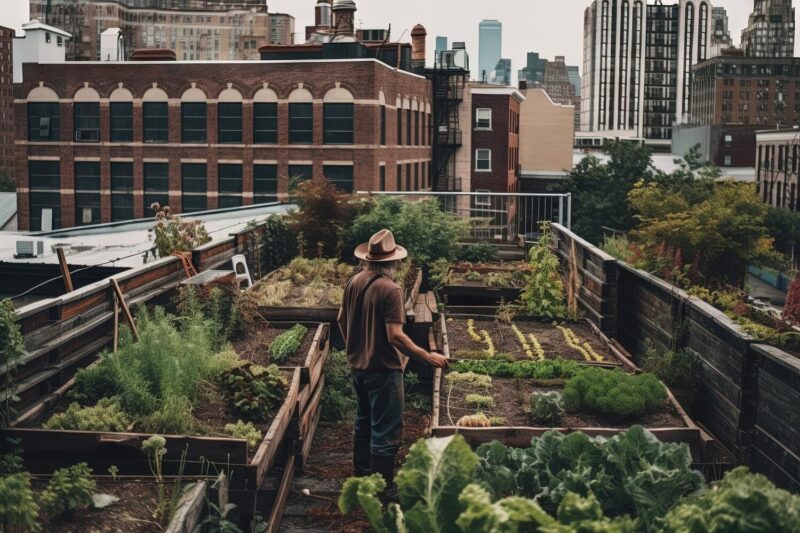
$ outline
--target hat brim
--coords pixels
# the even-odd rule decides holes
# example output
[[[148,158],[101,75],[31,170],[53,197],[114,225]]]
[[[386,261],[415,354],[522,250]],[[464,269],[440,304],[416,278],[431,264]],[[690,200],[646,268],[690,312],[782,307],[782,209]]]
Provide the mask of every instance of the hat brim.
[[[408,256],[408,253],[406,249],[397,245],[395,251],[390,255],[378,258],[369,255],[369,243],[365,243],[358,246],[355,250],[354,254],[356,258],[364,261],[376,263],[396,261],[402,260]]]

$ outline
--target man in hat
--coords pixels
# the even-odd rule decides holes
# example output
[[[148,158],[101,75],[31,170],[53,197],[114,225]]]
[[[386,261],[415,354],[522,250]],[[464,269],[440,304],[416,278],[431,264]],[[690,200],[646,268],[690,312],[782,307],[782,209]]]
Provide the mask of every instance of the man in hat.
[[[395,457],[401,444],[404,402],[403,372],[409,356],[435,367],[442,368],[447,366],[447,360],[443,355],[432,353],[418,346],[404,333],[405,311],[403,291],[393,280],[399,262],[408,256],[407,251],[396,243],[391,230],[381,230],[372,237],[368,243],[360,245],[355,251],[355,256],[363,262],[364,270],[352,278],[346,286],[338,319],[338,323],[345,341],[347,358],[352,371],[352,379],[357,398],[357,413],[354,431],[353,464],[356,477],[380,472],[391,488],[394,478]]]

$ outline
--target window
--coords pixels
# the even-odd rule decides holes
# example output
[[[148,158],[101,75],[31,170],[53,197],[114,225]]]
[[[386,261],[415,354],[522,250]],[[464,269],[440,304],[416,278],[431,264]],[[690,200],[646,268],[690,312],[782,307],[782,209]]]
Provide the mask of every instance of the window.
[[[75,221],[76,225],[80,225],[95,224],[100,222],[100,162],[75,162]]]
[[[414,187],[414,191],[420,190],[419,189],[420,166],[419,163],[415,163],[414,166]]]
[[[403,145],[402,138],[402,134],[403,130],[402,125],[402,109],[399,108],[396,110],[397,114],[397,145]]]
[[[182,134],[182,143],[205,143],[207,138],[207,106],[205,102],[185,102],[181,104],[182,116],[181,120]]]
[[[312,165],[289,165],[288,169],[289,185],[289,191],[293,190],[299,182],[311,180],[313,177],[313,169]]]
[[[732,166],[732,157],[729,155],[725,155],[724,158],[724,166],[728,167]]]
[[[152,214],[152,205],[158,203],[161,207],[169,205],[169,184],[168,163],[144,163],[143,166],[144,211],[146,218]]]
[[[182,212],[186,213],[207,210],[207,165],[202,163],[198,164],[182,164]]]
[[[414,144],[419,147],[420,143],[420,111],[415,111],[414,119],[415,123],[414,132]]]
[[[133,104],[130,102],[110,102],[110,118],[111,142],[133,142]]]
[[[325,165],[323,169],[324,176],[331,182],[340,189],[345,192],[353,192],[353,165]]]
[[[732,145],[732,140],[733,140],[731,135],[725,135],[724,140],[724,144],[726,148],[730,148]]]
[[[382,191],[386,191],[386,167],[384,166],[380,166],[379,169],[379,190]]]
[[[48,210],[51,214],[51,229],[57,229],[61,227],[60,190],[60,161],[28,161],[29,168],[30,206],[30,231],[42,231],[43,211]]]
[[[254,165],[254,203],[258,204],[276,202],[278,201],[278,176],[277,165]]]
[[[405,145],[411,145],[412,141],[412,112],[409,108],[406,112],[406,140]]]
[[[254,106],[254,144],[276,144],[278,141],[278,120],[277,103],[256,103]]]
[[[59,104],[56,102],[33,102],[27,104],[28,118],[28,141],[35,141],[55,142],[60,140],[60,119]]]
[[[401,164],[397,164],[396,173],[396,180],[395,189],[393,189],[397,191],[401,190],[402,182],[402,175],[403,165]]]
[[[79,102],[74,104],[74,134],[76,142],[100,142],[100,106],[98,102]]]
[[[492,130],[492,110],[489,108],[476,108],[475,123],[475,130]]]
[[[220,144],[242,144],[242,103],[218,103],[218,131],[219,135],[218,139]]]
[[[289,103],[289,144],[313,144],[313,105],[310,103]]]
[[[144,142],[155,143],[168,143],[168,104],[165,102],[145,102],[143,105],[143,138]]]
[[[406,163],[405,174],[405,190],[407,191],[411,191],[412,164],[410,163]]]
[[[386,106],[380,106],[380,144],[385,147],[386,144]]]
[[[219,188],[219,208],[237,207],[242,205],[243,180],[242,175],[242,164],[220,164],[218,168]]]
[[[354,132],[354,105],[350,103],[330,103],[323,105],[323,140],[324,144],[353,144]]]
[[[132,220],[134,217],[133,200],[133,163],[118,163],[111,163],[111,203],[112,211],[111,215],[112,221],[117,221]]]
[[[491,159],[492,153],[490,149],[476,149],[475,162],[475,172],[491,172],[492,168],[492,164]]]

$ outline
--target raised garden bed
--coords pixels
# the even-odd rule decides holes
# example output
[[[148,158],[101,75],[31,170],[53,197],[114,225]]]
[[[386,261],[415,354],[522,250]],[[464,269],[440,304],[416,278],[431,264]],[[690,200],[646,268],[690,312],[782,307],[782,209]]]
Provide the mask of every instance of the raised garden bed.
[[[439,294],[447,305],[466,306],[464,305],[487,306],[499,305],[502,301],[513,302],[519,298],[525,283],[525,273],[529,268],[527,263],[521,261],[495,264],[474,264],[464,263],[452,265],[448,271],[439,290]]]
[[[493,375],[489,388],[453,385],[448,382],[447,377],[453,370],[436,370],[434,381],[432,427],[432,435],[438,437],[461,433],[473,445],[498,440],[507,445],[523,447],[529,445],[531,438],[552,429],[564,432],[581,431],[589,435],[612,435],[620,432],[635,424],[643,425],[663,441],[689,443],[696,461],[702,460],[711,441],[692,421],[668,389],[664,386],[665,400],[661,407],[637,419],[613,420],[609,417],[580,410],[565,413],[553,424],[549,425],[532,421],[528,413],[530,394],[554,391],[562,392],[566,379],[535,379]],[[489,427],[464,427],[458,424],[462,416],[469,416],[480,411],[488,418],[495,417]],[[451,324],[440,322],[442,352],[450,358],[452,352],[449,342],[456,334],[447,332]],[[475,396],[467,406],[467,394],[476,394],[491,397],[491,405],[475,406]],[[475,369],[476,373],[486,375],[490,373]],[[565,361],[566,365],[577,366],[571,361]],[[612,372],[598,368],[592,371]],[[534,360],[524,364],[537,364]],[[577,365],[580,369],[589,367]],[[618,368],[614,372],[623,372]]]

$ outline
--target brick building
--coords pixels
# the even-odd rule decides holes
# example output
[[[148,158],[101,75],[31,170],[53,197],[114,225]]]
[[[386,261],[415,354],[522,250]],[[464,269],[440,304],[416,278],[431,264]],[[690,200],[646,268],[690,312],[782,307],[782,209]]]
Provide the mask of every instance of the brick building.
[[[259,59],[258,49],[265,44],[291,44],[294,30],[294,16],[268,12],[265,0],[182,0],[178,2],[155,2],[148,0],[30,0],[30,18],[39,20],[71,33],[74,39],[66,43],[67,60],[100,60],[100,34],[110,28],[121,28],[127,51],[139,48],[165,48],[173,50],[181,60],[216,60]]]
[[[475,83],[470,88],[473,123],[471,140],[472,156],[471,192],[489,191],[494,192],[513,192],[517,190],[517,182],[519,177],[520,119],[520,105],[526,98],[514,88]]]
[[[14,137],[13,114],[13,41],[15,34],[14,30],[0,26],[0,175],[14,176]]]
[[[430,135],[430,83],[421,76],[392,68],[375,59],[274,62],[174,62],[25,64],[25,82],[16,87],[15,118],[19,229],[40,230],[42,209],[53,209],[54,228],[150,216],[150,203],[169,204],[177,213],[273,201],[287,196],[290,178],[327,177],[348,190],[415,190],[429,187]]]
[[[756,142],[756,176],[759,194],[764,202],[774,207],[788,208],[796,212],[800,207],[800,185],[797,178],[800,173],[800,130],[794,129],[783,129],[781,130],[758,131]]]

